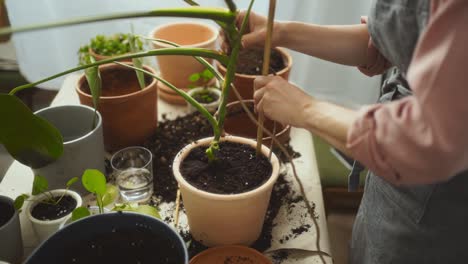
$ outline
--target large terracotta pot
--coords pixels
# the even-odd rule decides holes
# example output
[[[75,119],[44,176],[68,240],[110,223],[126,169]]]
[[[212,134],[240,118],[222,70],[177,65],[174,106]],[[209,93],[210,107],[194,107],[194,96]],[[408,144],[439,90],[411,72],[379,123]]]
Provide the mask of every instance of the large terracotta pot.
[[[244,100],[253,99],[253,84],[255,79],[259,75],[251,75],[236,73],[233,82],[234,85]],[[289,75],[293,64],[293,61],[291,56],[285,49],[281,48],[275,48],[282,56],[284,60],[285,68],[276,73],[276,75],[280,76],[287,80],[289,79]],[[216,61],[216,65],[219,72],[225,77],[227,69],[220,63]],[[230,91],[228,99],[228,102],[232,102],[238,100],[233,91]]]
[[[262,229],[273,186],[277,179],[279,174],[279,162],[274,153],[271,158],[272,170],[271,176],[264,184],[253,190],[244,193],[227,195],[210,193],[199,189],[188,183],[180,173],[180,166],[191,150],[199,146],[207,146],[211,142],[212,138],[206,138],[197,141],[187,146],[180,151],[175,158],[173,164],[173,171],[176,179],[179,184],[185,210],[187,214],[190,231],[194,238],[207,246],[234,245],[249,245],[258,239]],[[256,146],[256,142],[252,140],[244,138],[231,136],[222,138],[222,141],[226,141],[236,142],[249,145],[254,149]],[[269,150],[266,146],[262,146],[262,151],[263,155],[268,156]]]
[[[215,27],[206,24],[191,22],[178,22],[165,24],[155,28],[150,34],[150,38],[155,38],[167,40],[178,44],[184,47],[201,48],[216,50],[218,31]],[[172,55],[170,56],[157,56],[157,61],[161,77],[177,87],[183,89],[187,89],[191,83],[189,80],[190,75],[201,72],[206,68],[193,58],[189,56],[184,56]],[[185,104],[184,100],[167,87],[160,83],[158,83],[161,92],[160,94],[161,98],[169,102],[180,104]],[[173,48],[170,45],[159,42],[153,42],[154,49],[167,48]],[[201,85],[203,83],[197,83]]]
[[[257,127],[255,123],[251,121],[247,114],[242,107],[240,101],[236,101],[231,103],[227,104],[226,109],[226,113],[224,127],[224,135],[230,135],[244,137],[254,140],[256,140],[257,132]],[[287,143],[290,138],[290,125],[283,125],[277,122],[275,123],[271,120],[265,117],[264,126],[268,130],[273,133],[274,127],[276,124],[275,135],[276,139],[283,144]],[[244,104],[249,108],[258,121],[258,117],[256,113],[254,113],[254,100],[243,100]],[[272,142],[272,138],[265,133],[261,143],[269,147],[270,147]]]
[[[142,90],[137,90],[127,94],[115,95],[110,95],[125,88],[118,86],[127,81],[122,78],[126,77],[133,78],[130,82],[138,84],[134,70],[118,65],[113,65],[109,64],[100,67],[101,78],[103,79],[102,96],[101,95],[98,109],[102,116],[103,120],[103,124],[104,142],[106,150],[111,152],[128,146],[141,144],[146,139],[154,133],[157,125],[157,81],[153,78],[149,85]],[[86,78],[83,74],[77,84],[76,89],[81,103],[89,106],[93,106],[92,97],[85,87]],[[145,70],[155,73],[153,69],[144,65]]]

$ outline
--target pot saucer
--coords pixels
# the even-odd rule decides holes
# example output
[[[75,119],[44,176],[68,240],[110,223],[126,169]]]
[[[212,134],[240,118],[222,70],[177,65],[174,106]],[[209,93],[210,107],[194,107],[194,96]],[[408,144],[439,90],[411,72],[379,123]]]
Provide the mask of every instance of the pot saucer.
[[[211,248],[202,252],[191,259],[190,264],[218,264],[222,263],[239,264],[272,264],[272,262],[259,252],[251,248],[243,246],[231,245],[233,246],[223,246]]]
[[[159,89],[158,94],[161,99],[169,103],[169,104],[182,105],[186,105],[186,103],[185,99],[177,94],[172,92],[173,93],[166,92],[163,88],[162,90],[160,84],[162,83],[160,82],[157,83]]]

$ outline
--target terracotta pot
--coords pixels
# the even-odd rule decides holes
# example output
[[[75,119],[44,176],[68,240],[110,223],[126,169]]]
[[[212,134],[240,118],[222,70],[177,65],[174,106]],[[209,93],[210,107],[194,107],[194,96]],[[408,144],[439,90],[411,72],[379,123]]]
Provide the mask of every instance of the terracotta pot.
[[[244,100],[253,99],[253,85],[254,79],[259,75],[251,75],[236,73],[233,82],[234,85]],[[283,48],[274,48],[279,52],[280,52],[284,60],[285,68],[279,71],[276,75],[280,76],[287,80],[289,79],[289,74],[291,70],[293,63],[291,55]],[[216,61],[216,65],[219,72],[224,76],[226,75],[226,68],[220,63]],[[230,91],[228,99],[228,102],[232,102],[238,100],[233,91]]]
[[[195,239],[207,246],[234,245],[249,245],[258,239],[263,226],[264,220],[273,186],[277,179],[279,174],[279,162],[274,153],[271,158],[272,170],[272,175],[264,184],[253,190],[244,193],[227,195],[211,193],[198,189],[186,181],[180,172],[179,167],[191,150],[199,146],[207,146],[212,140],[212,138],[204,138],[184,147],[176,156],[173,163],[173,172],[179,185],[188,219],[189,228],[192,235]],[[249,145],[254,149],[256,146],[256,142],[252,140],[244,138],[231,136],[222,138],[222,141],[227,141],[236,142]],[[267,156],[269,153],[269,149],[263,145],[262,150],[263,155]]]
[[[113,56],[102,55],[95,52],[93,49],[89,48],[88,51],[90,55],[91,55],[98,61],[106,59],[112,58]],[[131,63],[132,61],[132,59],[125,59],[121,60],[118,60],[122,62],[127,62]]]
[[[190,260],[190,264],[209,264],[232,263],[245,263],[266,264],[270,264],[272,263],[269,259],[259,252],[254,249],[248,247],[235,245],[225,246],[211,248],[204,251],[194,257]]]
[[[33,202],[30,203],[26,210],[27,216],[32,223],[34,231],[38,237],[41,242],[45,240],[59,229],[62,223],[66,222],[71,216],[71,212],[65,216],[58,219],[52,220],[41,220],[37,219],[32,216],[31,212],[37,204],[44,200],[50,197],[44,193],[33,197]],[[65,193],[73,198],[77,203],[75,208],[82,206],[82,200],[80,195],[74,191],[62,189],[58,189],[47,192],[53,195],[54,197],[63,195]]]
[[[134,70],[118,65],[109,64],[100,67],[101,76],[103,80],[103,95],[101,96],[98,109],[103,119],[104,144],[107,151],[111,152],[128,146],[141,144],[146,139],[154,133],[157,125],[157,82],[154,78],[149,85],[142,90],[134,90],[126,94],[122,87],[116,86],[123,83],[125,76],[131,76],[133,85],[138,84]],[[86,79],[84,73],[79,80],[76,89],[81,103],[89,106],[93,106],[92,97],[89,92],[85,88]],[[145,70],[155,73],[153,69],[144,65]],[[117,91],[121,91],[122,95],[111,95]]]
[[[236,101],[231,103],[227,104],[226,109],[226,113],[224,127],[224,134],[229,135],[245,137],[251,139],[256,140],[257,131],[257,127],[255,123],[251,121],[247,114],[242,107],[240,101]],[[264,127],[268,129],[271,132],[273,132],[275,124],[276,126],[276,130],[275,136],[277,140],[283,144],[287,143],[290,138],[290,126],[288,125],[285,126],[277,122],[275,123],[271,120],[265,117]],[[256,113],[254,113],[254,100],[244,100],[244,102],[258,120],[258,117]],[[265,145],[269,147],[271,146],[272,140],[268,135],[264,134],[262,142]]]
[[[210,103],[199,103],[203,106],[210,112],[213,113],[217,111],[219,105],[220,105],[222,93],[220,89],[211,87],[206,88],[202,87],[199,87],[191,89],[187,92],[192,97],[197,93],[202,91],[207,90],[212,94],[218,95],[218,99]],[[197,111],[195,107],[194,107],[190,104],[187,103],[188,108],[189,112],[193,112]]]
[[[215,50],[216,48],[218,36],[218,30],[210,25],[192,22],[179,22],[175,23],[170,23],[162,25],[154,29],[150,34],[150,38],[157,38],[167,40],[178,44],[184,47],[190,47],[210,49]],[[201,72],[206,68],[193,58],[189,56],[180,56],[172,55],[170,56],[160,56],[156,57],[161,77],[177,87],[183,89],[187,89],[191,83],[189,79],[190,75]],[[159,42],[153,42],[153,46],[155,49],[166,48],[172,48],[172,46]],[[163,89],[168,93],[176,94],[168,88],[161,85],[159,89]],[[210,62],[213,60],[207,60]]]

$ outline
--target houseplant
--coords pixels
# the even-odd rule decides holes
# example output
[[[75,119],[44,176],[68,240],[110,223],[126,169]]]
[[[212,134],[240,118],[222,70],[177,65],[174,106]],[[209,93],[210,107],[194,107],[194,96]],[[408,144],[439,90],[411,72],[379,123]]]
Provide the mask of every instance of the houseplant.
[[[223,82],[222,99],[218,115],[216,118],[185,92],[173,86],[162,78],[142,69],[137,69],[157,79],[175,91],[183,97],[206,117],[213,129],[214,138],[203,141],[208,145],[204,156],[208,165],[219,164],[216,160],[220,152],[221,132],[223,127],[228,96],[236,65],[236,61],[240,48],[240,41],[242,33],[246,25],[248,14],[245,18],[240,29],[237,29],[234,22],[237,11],[232,1],[226,1],[229,7],[229,11],[217,9],[194,8],[162,10],[157,10],[149,12],[144,12],[133,15],[136,16],[163,15],[172,15],[210,18],[216,20],[218,24],[222,26],[228,39],[232,42],[232,49],[229,57],[223,54],[204,49],[192,48],[168,48],[119,56],[114,58],[96,62],[69,70],[38,82],[42,82],[73,71],[95,66],[122,59],[147,56],[160,55],[182,55],[206,57],[215,59],[227,65],[227,72]],[[124,14],[117,16],[109,16],[103,19],[90,18],[83,20],[76,20],[72,23],[109,19],[121,17],[128,18],[130,14]],[[14,90],[13,93],[28,87],[24,86]],[[275,172],[275,166],[270,164],[270,171]],[[275,175],[268,175],[266,179],[275,179]],[[264,216],[265,212],[257,209],[257,213]],[[208,63],[204,61],[204,66],[212,69]],[[261,182],[259,188],[269,189],[263,185]],[[73,22],[59,23],[64,26]],[[23,28],[16,31],[23,31],[31,28]],[[251,1],[249,8],[251,8],[253,1]],[[250,243],[246,240],[241,243]],[[248,206],[247,202],[244,206]],[[277,158],[272,158],[273,161]],[[187,151],[180,153],[187,153]],[[136,67],[128,66],[132,68]]]
[[[23,253],[23,247],[20,224],[19,217],[19,213],[14,207],[14,202],[11,198],[4,196],[0,195],[0,237],[3,239],[0,239],[0,262],[5,261],[11,263],[19,263],[22,257]]]
[[[198,102],[206,109],[210,112],[215,112],[219,106],[221,102],[221,91],[218,86],[217,82],[211,82],[214,77],[213,73],[210,70],[206,69],[201,72],[192,74],[188,79],[192,82],[189,86],[188,94]],[[197,110],[190,104],[188,104],[189,109],[190,113]],[[201,81],[201,85],[197,83]]]
[[[48,190],[48,182],[45,177],[35,174],[32,191],[32,197],[26,194],[22,194],[15,199],[15,209],[20,211],[26,199],[29,202],[26,208],[26,215],[32,223],[33,228],[40,241],[43,241],[59,229],[60,225],[70,217],[73,210],[82,204],[81,196],[77,193],[69,189],[78,179],[77,176],[69,180],[66,185],[66,189],[62,189]]]

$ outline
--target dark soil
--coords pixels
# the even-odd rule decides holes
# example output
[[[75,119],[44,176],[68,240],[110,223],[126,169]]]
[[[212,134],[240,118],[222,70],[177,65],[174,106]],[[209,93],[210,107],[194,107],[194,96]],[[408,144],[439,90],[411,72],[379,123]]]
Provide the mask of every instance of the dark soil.
[[[263,155],[256,155],[255,149],[248,145],[230,142],[221,142],[219,151],[216,154],[216,160],[210,162],[207,157],[206,152],[207,147],[198,147],[192,150],[181,164],[180,170],[183,177],[192,185],[200,189],[211,193],[222,194],[236,194],[246,192],[254,189],[260,186],[268,180],[272,172],[272,167],[267,157]]]
[[[42,201],[39,203],[32,209],[31,214],[36,219],[45,221],[46,220],[53,220],[58,219],[69,214],[75,209],[77,205],[77,201],[72,197],[66,194],[59,202],[58,204],[53,204],[50,202],[45,203]],[[61,197],[59,196],[54,196],[53,199],[55,201]]]
[[[213,93],[208,90],[204,90],[194,94],[192,97],[198,102],[204,104],[208,104],[214,102],[219,99],[219,98],[218,94]]]
[[[280,264],[284,261],[289,257],[289,253],[285,250],[279,250],[275,252],[272,254],[273,262],[273,264]]]
[[[4,202],[0,202],[0,228],[7,223],[11,219],[15,212],[14,208],[11,205]]]
[[[255,264],[254,260],[250,259],[252,258],[241,256],[229,256],[227,257],[226,257],[223,263],[224,264]]]
[[[64,261],[56,263],[94,263],[98,264],[105,263],[138,263],[143,264],[147,263],[170,264],[179,264],[184,262],[183,257],[180,253],[175,250],[175,244],[166,237],[162,236],[156,236],[150,232],[145,228],[134,228],[130,229],[121,229],[114,232],[97,235],[92,241],[83,241],[74,245],[74,250],[66,256]]]
[[[263,53],[264,53],[263,49],[245,49],[240,51],[237,66],[236,72],[238,73],[250,75],[262,75],[263,59]],[[286,66],[282,56],[276,49],[272,49],[271,53],[270,62],[269,74],[275,74],[285,68]]]
[[[108,70],[100,72],[102,81],[102,87],[101,96],[117,96],[129,94],[136,92],[141,90],[136,75],[135,71],[133,69],[119,68],[114,68],[112,71]],[[89,86],[87,82],[83,83],[82,91],[88,94],[91,94]],[[145,75],[145,83],[148,84],[152,82],[152,77]]]

